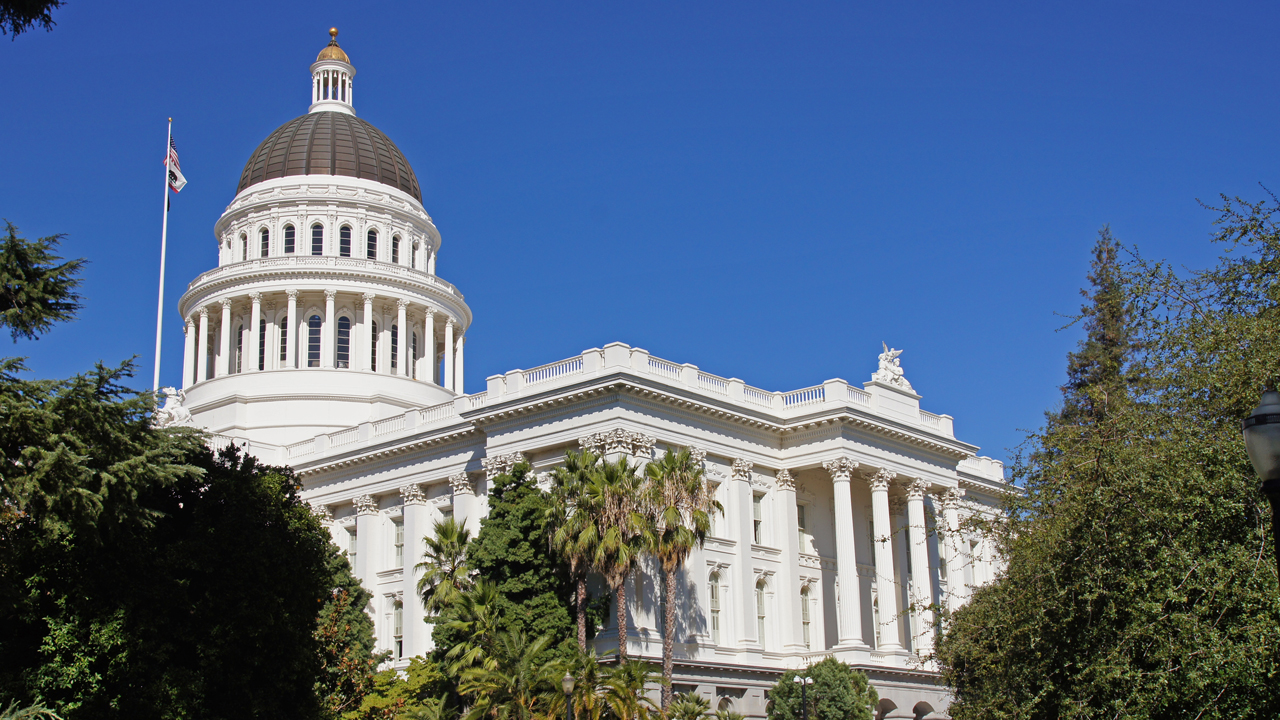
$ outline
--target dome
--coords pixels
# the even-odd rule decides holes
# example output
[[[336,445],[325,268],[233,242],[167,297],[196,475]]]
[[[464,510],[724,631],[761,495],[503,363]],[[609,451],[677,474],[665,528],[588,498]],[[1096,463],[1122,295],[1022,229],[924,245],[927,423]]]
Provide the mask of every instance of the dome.
[[[331,28],[330,32],[331,38],[330,42],[318,55],[316,61],[335,60],[350,64],[351,63],[346,53],[340,47],[336,41],[336,37],[338,33],[337,28]]]
[[[405,192],[422,203],[419,184],[411,167],[404,155],[388,137],[369,123],[348,113],[333,111],[318,111],[301,116],[277,128],[255,150],[244,167],[237,192],[266,180],[295,175],[329,175],[354,177],[373,180]]]

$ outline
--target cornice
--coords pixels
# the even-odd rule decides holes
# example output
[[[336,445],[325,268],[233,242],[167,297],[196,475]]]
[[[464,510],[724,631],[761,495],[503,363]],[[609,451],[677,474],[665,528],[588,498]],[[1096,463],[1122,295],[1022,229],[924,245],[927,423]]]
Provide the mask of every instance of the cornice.
[[[430,435],[422,436],[406,440],[390,440],[379,446],[363,447],[339,454],[339,457],[323,459],[309,463],[305,461],[293,465],[296,473],[301,480],[316,478],[321,475],[357,465],[363,466],[369,464],[385,465],[391,460],[422,449],[447,445],[481,433],[476,427],[469,423],[460,423],[449,427],[432,430]]]

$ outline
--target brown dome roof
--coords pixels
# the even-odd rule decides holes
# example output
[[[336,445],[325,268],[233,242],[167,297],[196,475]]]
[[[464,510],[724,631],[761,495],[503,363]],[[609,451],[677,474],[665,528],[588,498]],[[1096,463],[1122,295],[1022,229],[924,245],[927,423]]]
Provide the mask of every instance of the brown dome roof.
[[[253,153],[244,168],[237,191],[270,179],[298,175],[335,175],[370,179],[398,189],[422,202],[419,183],[406,158],[389,138],[369,123],[350,114],[333,111],[322,111],[303,115],[279,127],[264,140]]]

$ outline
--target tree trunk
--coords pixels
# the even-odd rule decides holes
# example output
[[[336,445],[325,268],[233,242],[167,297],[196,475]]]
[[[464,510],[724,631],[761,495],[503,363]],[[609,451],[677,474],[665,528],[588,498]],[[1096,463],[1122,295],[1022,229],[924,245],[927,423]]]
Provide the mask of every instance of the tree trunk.
[[[663,673],[662,706],[663,712],[667,710],[672,700],[673,661],[674,639],[676,576],[674,570],[668,571],[664,570],[665,597],[663,639]]]
[[[587,606],[587,596],[586,579],[584,575],[579,575],[576,585],[576,590],[577,598],[576,605],[577,627],[577,637],[579,649],[583,652],[586,652],[587,632],[586,620]]]
[[[627,617],[625,579],[615,587],[615,609],[618,637],[618,655],[620,664],[626,661],[627,657]]]

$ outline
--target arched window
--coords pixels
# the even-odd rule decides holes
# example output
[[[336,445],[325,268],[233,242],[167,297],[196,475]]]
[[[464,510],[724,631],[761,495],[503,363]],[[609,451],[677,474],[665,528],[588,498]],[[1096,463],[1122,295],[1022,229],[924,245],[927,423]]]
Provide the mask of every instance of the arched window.
[[[390,368],[391,373],[394,374],[398,366],[398,326],[394,323],[391,327],[390,338],[391,347]]]
[[[269,233],[268,229],[264,228],[260,232],[260,257],[264,258],[269,256]]]
[[[351,257],[351,227],[343,225],[340,229],[340,257]]]
[[[755,584],[755,597],[757,620],[758,641],[762,649],[765,645],[765,632],[766,624],[765,601],[765,581],[762,579]]]
[[[295,228],[291,224],[286,226],[283,228],[284,238],[284,254],[295,254]]]
[[[411,332],[411,348],[410,361],[407,374],[411,378],[415,377],[416,365],[419,358],[419,347],[418,334],[415,332]]]
[[[265,362],[267,339],[267,323],[265,319],[260,319],[259,330],[259,351],[257,361],[259,371],[265,370]]]
[[[243,357],[244,329],[243,325],[236,326],[236,343],[234,360],[234,364],[232,372],[237,373],[243,372]]]
[[[240,246],[241,253],[240,254],[240,260],[245,260],[249,259],[248,257],[247,244],[247,234],[242,234],[239,241],[241,241]]]
[[[378,234],[376,230],[370,229],[367,234],[366,249],[366,258],[372,260],[376,260],[378,255]]]
[[[721,641],[720,634],[720,620],[721,604],[720,591],[720,578],[719,573],[713,573],[709,579],[709,609],[710,613],[709,622],[709,627],[712,644],[719,645]]]
[[[410,261],[410,265],[412,269],[416,269],[417,260],[418,260],[419,247],[419,243],[416,241],[413,242],[411,256]]]
[[[308,320],[308,352],[307,367],[320,367],[320,353],[322,320],[319,315],[312,315]]]
[[[338,318],[337,331],[336,368],[350,368],[350,336],[351,322],[348,317],[344,316]]]
[[[378,355],[379,332],[378,323],[375,321],[371,323],[371,344],[370,371],[377,371]]]
[[[317,223],[311,227],[311,255],[316,256],[323,255],[324,244],[323,233],[323,226]]]
[[[289,329],[288,326],[287,318],[281,318],[278,323],[279,327],[279,363],[282,368],[287,359],[287,350]]]
[[[399,257],[399,248],[400,240],[399,236],[393,236],[391,246],[391,263],[397,264],[400,262]]]
[[[800,597],[802,628],[803,641],[806,649],[811,649],[811,630],[810,625],[811,617],[809,588],[806,586],[801,589]]]

